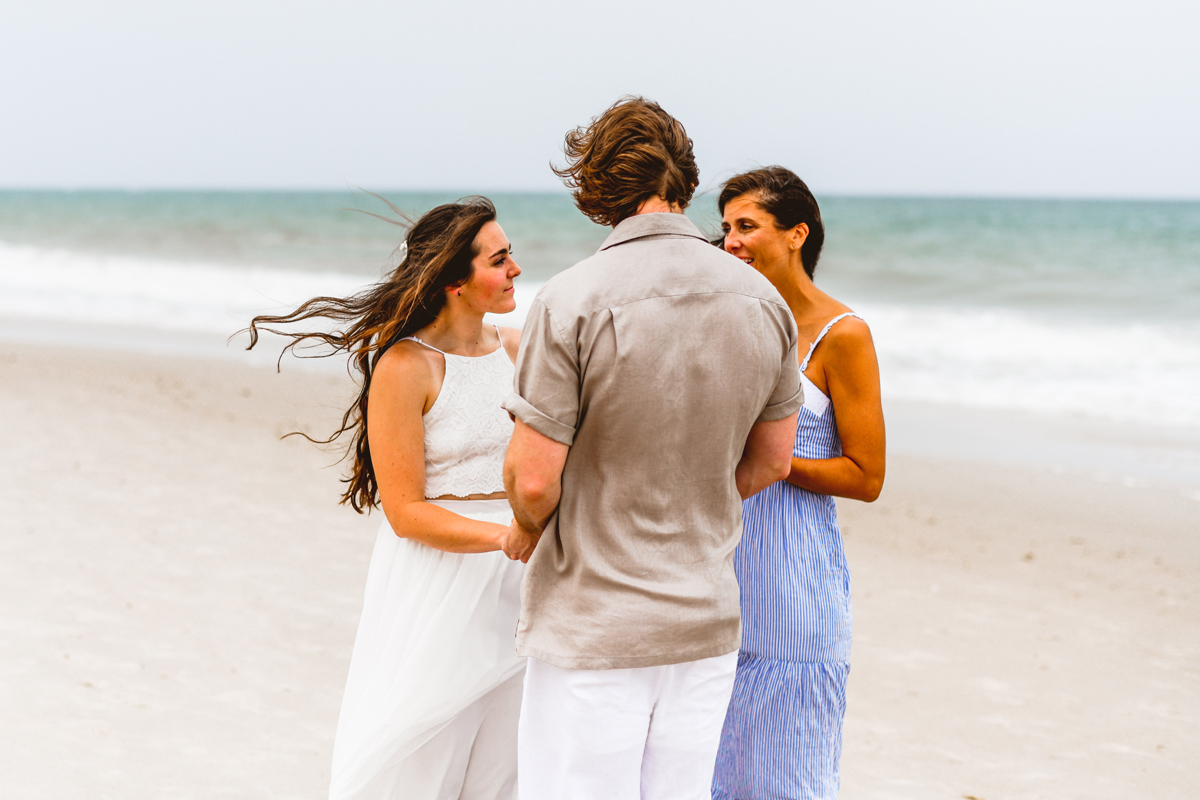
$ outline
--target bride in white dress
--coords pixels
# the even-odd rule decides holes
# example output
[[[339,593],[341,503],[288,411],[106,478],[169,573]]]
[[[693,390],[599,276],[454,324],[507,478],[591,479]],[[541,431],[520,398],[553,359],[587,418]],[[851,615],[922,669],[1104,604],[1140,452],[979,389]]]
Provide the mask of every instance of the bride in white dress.
[[[521,273],[490,201],[473,198],[433,209],[414,224],[406,237],[407,254],[387,280],[351,298],[315,298],[285,317],[257,317],[251,325],[251,347],[261,326],[323,318],[346,324],[336,333],[284,333],[296,343],[324,342],[348,353],[363,376],[362,393],[333,437],[350,432],[353,466],[343,500],[358,510],[380,507],[385,513],[369,566],[363,607],[335,739],[330,800],[510,800],[516,780],[516,735],[525,660],[515,655],[514,638],[523,565],[500,552],[513,517],[504,494],[501,466],[513,425],[500,404],[511,390],[520,331],[483,325],[484,314],[513,311],[513,279]]]

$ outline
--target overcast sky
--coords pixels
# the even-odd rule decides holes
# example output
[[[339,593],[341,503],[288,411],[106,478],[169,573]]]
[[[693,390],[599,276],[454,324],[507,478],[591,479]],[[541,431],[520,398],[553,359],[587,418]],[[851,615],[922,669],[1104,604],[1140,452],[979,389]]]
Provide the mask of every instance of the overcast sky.
[[[800,2],[469,2],[212,0],[202,3],[114,0],[40,0],[7,4],[0,27],[0,187],[159,187],[445,189],[457,190],[552,189],[559,185],[546,164],[559,156],[563,131],[587,121],[623,94],[645,94],[682,120],[694,140],[704,187],[753,164],[781,163],[796,170],[820,193],[1200,198],[1200,3],[1184,0],[1125,3],[1057,0]]]

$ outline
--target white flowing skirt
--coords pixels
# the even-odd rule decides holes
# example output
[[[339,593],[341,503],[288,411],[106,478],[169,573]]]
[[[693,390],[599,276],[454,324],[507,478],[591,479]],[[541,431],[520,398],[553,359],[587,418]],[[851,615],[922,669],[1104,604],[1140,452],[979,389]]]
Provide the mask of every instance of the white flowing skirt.
[[[525,669],[525,659],[515,655],[514,637],[519,609],[520,583],[524,566],[497,552],[481,554],[451,554],[395,535],[385,519],[379,532],[370,563],[361,616],[335,738],[330,793],[331,800],[387,800],[404,796],[396,783],[405,770],[405,760],[450,725],[461,712]],[[429,501],[471,519],[508,524],[512,516],[507,500],[475,500],[471,501]],[[515,737],[516,716],[511,725]]]

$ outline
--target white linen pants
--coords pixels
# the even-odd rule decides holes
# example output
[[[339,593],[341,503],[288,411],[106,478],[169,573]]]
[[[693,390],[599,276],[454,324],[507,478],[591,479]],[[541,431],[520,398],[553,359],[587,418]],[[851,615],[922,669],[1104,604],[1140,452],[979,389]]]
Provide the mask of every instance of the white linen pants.
[[[716,753],[735,678],[737,651],[726,655],[686,663],[633,669],[593,670],[562,669],[533,658],[528,659],[518,735],[518,796],[527,800],[709,800]]]

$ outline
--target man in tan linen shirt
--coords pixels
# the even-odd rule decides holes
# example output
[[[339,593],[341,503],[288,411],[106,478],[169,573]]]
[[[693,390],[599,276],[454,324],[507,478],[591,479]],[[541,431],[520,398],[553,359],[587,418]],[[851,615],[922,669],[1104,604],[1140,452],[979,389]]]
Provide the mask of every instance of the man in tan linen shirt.
[[[707,797],[720,729],[729,698],[740,637],[739,594],[731,558],[741,534],[741,499],[787,475],[801,399],[794,318],[771,284],[751,267],[709,244],[682,212],[695,184],[691,146],[679,123],[654,104],[632,99],[607,111],[587,131],[589,149],[576,159],[577,202],[590,216],[616,224],[597,254],[553,278],[536,297],[523,334],[513,393],[503,404],[518,421],[504,471],[515,516],[528,533],[527,542],[506,542],[509,555],[528,558],[517,637],[518,654],[530,656],[519,739],[519,793],[523,800],[544,798]],[[607,169],[624,154],[655,180],[631,188],[637,203],[588,202],[622,195],[608,186],[588,197],[588,183],[611,181],[608,173],[586,175],[587,159],[596,157],[610,139]],[[666,144],[654,153],[628,152],[627,142],[657,137]],[[653,167],[674,149],[676,163]]]
[[[722,655],[739,648],[739,595],[731,558],[741,533],[741,501],[733,475],[753,424],[794,415],[801,401],[793,317],[769,283],[754,269],[710,244],[683,214],[657,213],[632,216],[618,224],[597,254],[551,280],[539,294],[527,317],[513,392],[504,405],[522,424],[570,449],[562,475],[562,498],[528,564],[517,636],[518,652],[567,669],[603,669],[657,666]]]

